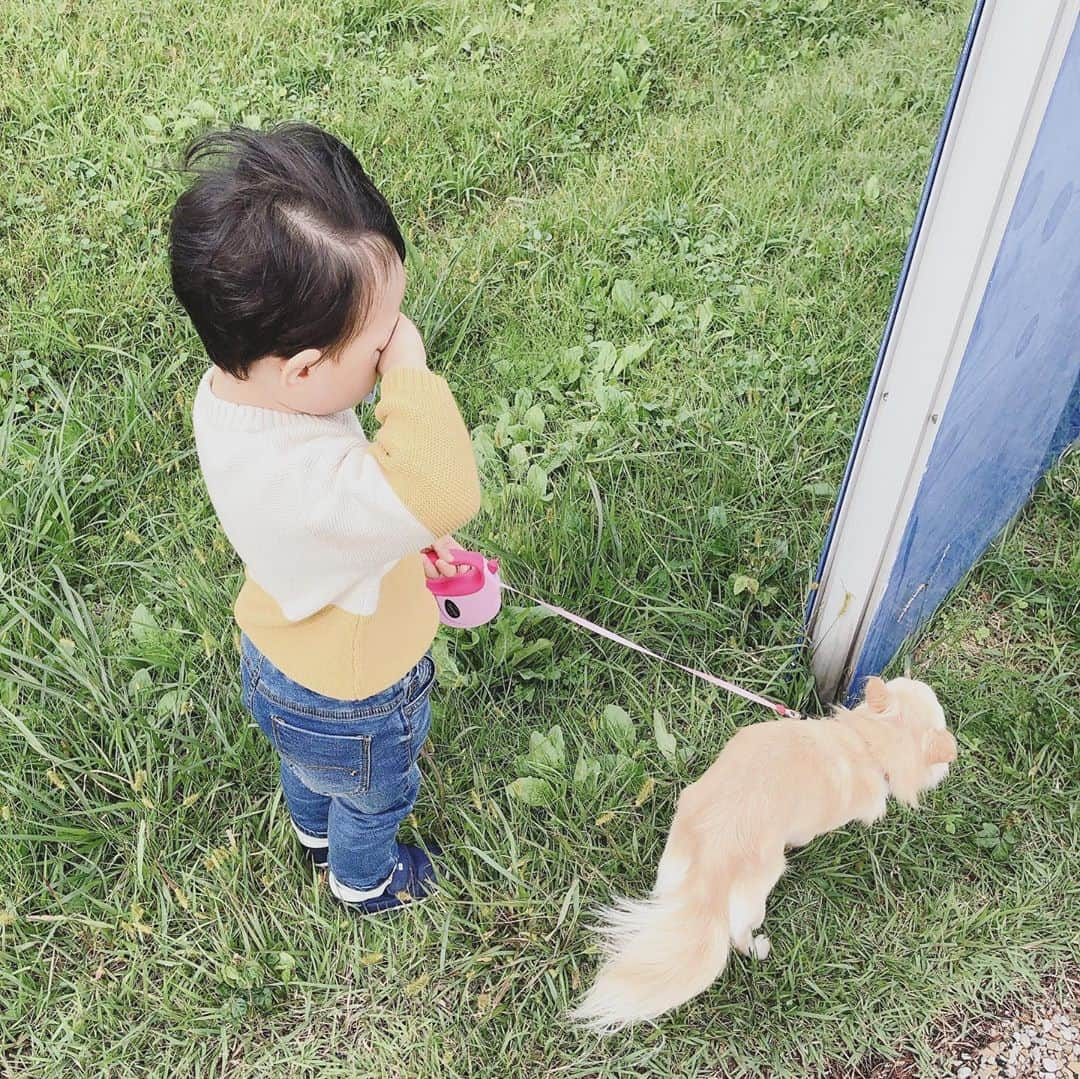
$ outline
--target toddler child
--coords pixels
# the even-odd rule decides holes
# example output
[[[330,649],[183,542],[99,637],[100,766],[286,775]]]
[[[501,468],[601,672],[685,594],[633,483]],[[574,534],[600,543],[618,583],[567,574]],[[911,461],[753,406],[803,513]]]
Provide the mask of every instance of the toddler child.
[[[431,721],[429,698],[436,673],[429,651],[439,618],[424,575],[453,575],[450,533],[478,512],[479,486],[469,435],[446,381],[428,370],[422,336],[400,309],[405,285],[405,245],[389,205],[345,144],[310,124],[285,124],[264,133],[238,128],[204,135],[189,148],[183,163],[196,177],[172,212],[170,246],[172,284],[214,364],[201,377],[193,409],[194,439],[209,495],[225,534],[244,564],[245,578],[233,611],[240,630],[243,703],[278,754],[283,793],[301,846],[316,865],[329,865],[329,886],[336,899],[366,914],[389,910],[429,895],[435,880],[435,845],[414,846],[397,841],[398,826],[414,805],[420,782],[417,760]],[[369,444],[354,410],[379,380],[378,433]]]

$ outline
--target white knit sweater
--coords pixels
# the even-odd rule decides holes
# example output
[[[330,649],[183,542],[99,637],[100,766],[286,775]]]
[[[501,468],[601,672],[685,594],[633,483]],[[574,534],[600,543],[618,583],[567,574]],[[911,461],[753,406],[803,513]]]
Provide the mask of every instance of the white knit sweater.
[[[397,370],[384,377],[376,417],[383,425],[370,444],[353,410],[322,416],[292,413],[232,403],[214,396],[211,367],[201,379],[192,412],[198,457],[211,500],[227,538],[245,565],[246,581],[236,605],[237,620],[259,649],[286,673],[309,688],[337,698],[361,698],[379,691],[403,675],[427,649],[435,628],[435,604],[424,586],[418,551],[468,520],[478,509],[479,493],[469,436],[445,380],[425,370]],[[380,638],[397,633],[397,642]]]

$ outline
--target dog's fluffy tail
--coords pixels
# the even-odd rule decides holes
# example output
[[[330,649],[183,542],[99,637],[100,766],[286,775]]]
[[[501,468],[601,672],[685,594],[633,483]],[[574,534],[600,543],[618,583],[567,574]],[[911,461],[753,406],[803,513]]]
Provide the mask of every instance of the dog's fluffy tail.
[[[570,1017],[599,1032],[608,1033],[635,1022],[652,1018],[692,998],[710,985],[725,967],[730,949],[728,910],[731,881],[726,859],[703,865],[700,848],[692,836],[678,834],[677,820],[659,867],[656,887],[649,898],[641,901],[622,900],[600,912],[602,924],[598,926],[607,955],[594,984]]]

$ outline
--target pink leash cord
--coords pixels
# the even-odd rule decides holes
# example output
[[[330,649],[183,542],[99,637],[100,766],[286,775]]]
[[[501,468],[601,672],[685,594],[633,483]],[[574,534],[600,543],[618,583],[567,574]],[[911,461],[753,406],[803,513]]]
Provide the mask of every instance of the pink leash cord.
[[[805,718],[802,713],[783,704],[769,699],[709,673],[686,666],[666,657],[571,612],[533,597],[503,582],[501,588],[531,602],[589,632],[659,661],[668,664],[723,690],[769,709],[782,717],[801,720]]]

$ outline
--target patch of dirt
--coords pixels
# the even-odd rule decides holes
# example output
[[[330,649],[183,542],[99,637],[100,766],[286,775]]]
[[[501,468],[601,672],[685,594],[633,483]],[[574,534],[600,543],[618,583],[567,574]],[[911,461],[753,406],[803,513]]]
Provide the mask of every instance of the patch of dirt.
[[[1080,969],[1073,969],[1056,987],[1048,983],[1037,998],[1017,995],[1006,1000],[997,1010],[972,1024],[959,1013],[942,1021],[933,1039],[937,1059],[932,1073],[919,1072],[917,1063],[908,1052],[895,1061],[871,1060],[858,1069],[836,1068],[829,1073],[829,1079],[931,1079],[947,1076],[957,1079],[1077,1079],[1080,1075]]]

